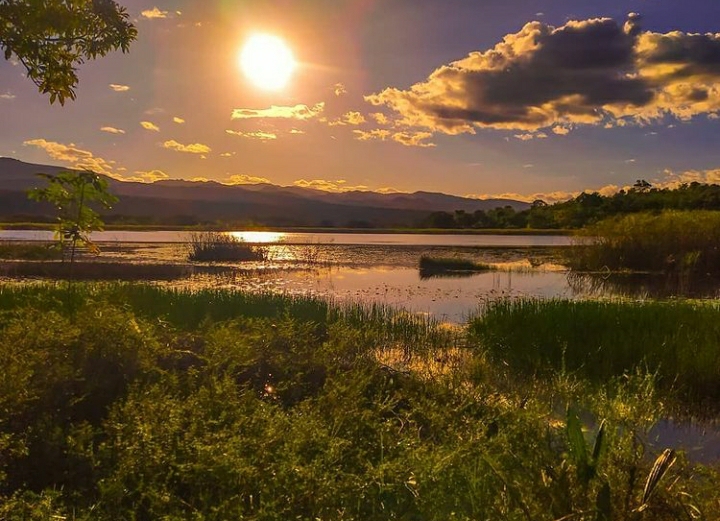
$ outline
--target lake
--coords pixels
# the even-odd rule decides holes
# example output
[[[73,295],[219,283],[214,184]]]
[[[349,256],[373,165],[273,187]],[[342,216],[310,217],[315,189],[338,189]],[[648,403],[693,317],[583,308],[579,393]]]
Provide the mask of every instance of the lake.
[[[320,233],[245,231],[226,232],[240,240],[255,244],[322,244],[355,245],[418,246],[494,247],[570,246],[572,237],[548,235],[492,235],[452,234],[357,233]],[[137,243],[187,243],[192,233],[185,231],[104,231],[92,233],[91,238],[98,242]],[[53,232],[44,230],[0,230],[0,240],[33,241],[49,241],[53,239]]]

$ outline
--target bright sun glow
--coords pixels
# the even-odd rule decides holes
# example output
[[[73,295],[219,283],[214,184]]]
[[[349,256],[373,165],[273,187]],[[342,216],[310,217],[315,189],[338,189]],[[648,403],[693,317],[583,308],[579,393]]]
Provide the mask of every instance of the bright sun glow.
[[[283,40],[275,36],[267,34],[258,34],[251,37],[245,44],[240,55],[240,63],[243,73],[259,88],[267,90],[278,90],[283,88],[289,80],[296,66],[296,62],[290,49]]]

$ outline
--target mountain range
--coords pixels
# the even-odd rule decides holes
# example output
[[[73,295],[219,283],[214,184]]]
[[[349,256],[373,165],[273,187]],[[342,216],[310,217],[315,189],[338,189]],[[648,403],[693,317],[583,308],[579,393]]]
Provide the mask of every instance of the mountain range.
[[[420,226],[430,213],[437,211],[453,212],[457,210],[471,212],[509,206],[517,210],[524,210],[530,205],[520,201],[505,199],[493,199],[481,200],[431,192],[397,193],[386,194],[368,191],[328,192],[309,188],[280,186],[269,184],[227,185],[212,181],[163,180],[150,183],[128,182],[107,177],[110,191],[120,199],[111,210],[103,212],[105,222],[175,225],[213,223],[246,224],[252,223],[273,226],[315,226],[370,227]],[[55,211],[48,205],[28,200],[26,193],[28,189],[42,185],[45,181],[36,174],[56,174],[69,168],[48,165],[30,164],[12,158],[0,157],[0,221],[27,221],[52,219]]]

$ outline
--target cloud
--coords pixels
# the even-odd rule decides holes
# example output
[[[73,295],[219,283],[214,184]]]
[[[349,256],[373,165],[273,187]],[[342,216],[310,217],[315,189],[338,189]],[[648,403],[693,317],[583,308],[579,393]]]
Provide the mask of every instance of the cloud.
[[[330,180],[316,179],[310,180],[300,179],[293,183],[294,186],[336,193],[355,191],[367,191],[368,187],[364,185],[351,186],[347,186],[345,180]]]
[[[68,145],[43,139],[24,140],[24,145],[35,146],[44,150],[51,158],[71,164],[73,168],[90,170],[98,174],[102,174],[114,177],[119,177],[114,173],[114,169],[115,162],[106,160],[102,158],[94,156],[92,152],[78,148],[75,144],[71,143]]]
[[[336,96],[341,96],[347,94],[347,90],[345,86],[341,83],[336,83],[333,88],[333,90]]]
[[[612,184],[596,189],[589,189],[578,191],[562,191],[540,192],[528,194],[513,193],[487,194],[468,194],[466,197],[484,200],[489,199],[511,199],[530,203],[536,200],[542,200],[550,204],[569,200],[578,196],[582,193],[598,193],[604,196],[611,196],[622,190],[628,190],[632,187],[630,185],[622,187]]]
[[[563,126],[554,126],[551,131],[557,135],[567,135],[570,131],[571,130],[567,127]]]
[[[364,116],[359,112],[354,111],[350,111],[345,114],[339,118],[328,122],[328,126],[341,126],[350,125],[354,126],[366,123]]]
[[[126,85],[116,84],[109,84],[110,89],[116,92],[125,92],[130,90],[130,87]]]
[[[244,174],[238,174],[230,176],[226,179],[220,182],[227,185],[236,185],[259,184],[270,184],[270,181],[268,179],[261,177],[257,177]]]
[[[471,52],[467,57],[438,68],[425,80],[405,90],[390,88],[364,98],[373,105],[389,107],[399,115],[399,124],[448,134],[473,133],[479,128],[488,128],[530,131],[558,126],[607,124],[627,120],[633,123],[644,124],[665,116],[687,119],[699,114],[711,114],[720,111],[720,34],[654,33],[640,31],[638,16],[632,13],[624,24],[605,18],[569,22],[558,28],[537,21],[526,24],[518,33],[508,35],[491,50]]]
[[[153,9],[148,10],[144,10],[141,12],[141,16],[148,19],[163,19],[168,17],[168,11],[162,11],[157,7],[153,7]]]
[[[305,134],[305,131],[293,128],[289,132],[289,134],[298,135]]]
[[[720,184],[720,168],[715,169],[703,170],[691,170],[680,172],[675,172],[671,170],[667,170],[663,173],[667,176],[665,180],[654,184],[659,188],[676,188],[683,184],[689,184],[694,182],[706,184]]]
[[[151,122],[147,121],[141,121],[140,124],[143,128],[150,131],[159,132],[160,128]]]
[[[323,112],[325,103],[321,102],[311,107],[303,104],[299,104],[294,106],[279,106],[273,105],[267,109],[234,109],[231,118],[236,119],[269,118],[279,118],[288,119],[307,120],[316,117]]]
[[[174,117],[173,118],[173,122],[177,124],[184,124],[185,122],[186,121],[182,118],[176,116]]]
[[[538,132],[536,133],[526,133],[518,134],[514,135],[515,138],[524,141],[526,141],[534,139],[544,139],[548,137],[544,132]]]
[[[9,92],[7,92],[3,94],[0,94],[0,99],[7,100],[12,100],[16,98],[17,97]]]
[[[151,183],[162,180],[169,179],[169,176],[164,172],[160,170],[151,170],[147,171],[135,171],[133,176],[123,176],[121,180],[132,182]]]
[[[368,115],[380,125],[388,125],[390,122],[389,118],[384,114],[379,112],[375,112],[377,113],[372,113]]]
[[[197,143],[186,145],[180,143],[174,140],[168,140],[170,141],[165,141],[162,145],[164,148],[180,152],[198,154],[206,154],[212,151],[209,146],[203,144]]]
[[[242,137],[253,139],[264,140],[273,140],[277,139],[277,135],[274,133],[261,131],[245,132],[240,131],[226,130],[226,133],[237,136]]]
[[[125,134],[125,131],[111,126],[104,126],[100,128],[101,131],[114,134]]]
[[[353,131],[357,139],[363,141],[376,140],[385,141],[389,140],[394,141],[406,146],[420,147],[422,148],[435,147],[435,144],[425,141],[433,136],[432,132],[412,131],[395,132],[385,129],[377,129],[366,131],[357,129]]]

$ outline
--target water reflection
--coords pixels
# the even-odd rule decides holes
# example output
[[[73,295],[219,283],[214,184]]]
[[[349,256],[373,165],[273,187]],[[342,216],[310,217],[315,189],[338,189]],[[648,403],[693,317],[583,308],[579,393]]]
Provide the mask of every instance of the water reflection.
[[[720,294],[720,279],[709,275],[652,274],[644,273],[568,273],[568,284],[575,292],[586,294],[590,296],[624,296],[634,298],[669,298],[673,297],[696,298],[718,298]]]
[[[252,231],[237,231],[235,232],[228,232],[229,235],[238,240],[253,244],[259,244],[282,243],[285,239],[287,234],[282,232]]]

